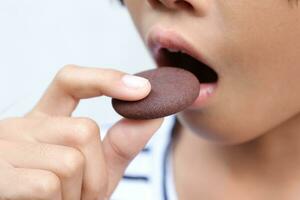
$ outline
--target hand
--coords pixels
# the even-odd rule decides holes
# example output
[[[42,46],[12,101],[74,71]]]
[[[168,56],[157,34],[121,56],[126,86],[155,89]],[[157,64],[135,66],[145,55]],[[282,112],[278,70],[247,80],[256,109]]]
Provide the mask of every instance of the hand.
[[[151,90],[150,84],[147,80],[122,73],[117,70],[80,67],[72,65],[68,65],[59,72],[37,105],[25,116],[21,118],[11,118],[0,121],[0,199],[23,200],[41,199],[46,200],[83,200],[108,199],[121,179],[126,168],[130,162],[146,144],[153,134],[161,125],[163,119],[149,120],[135,120],[123,119],[116,123],[108,132],[105,138],[101,142],[99,126],[92,119],[70,117],[81,99],[89,98],[104,95],[125,100],[139,100],[146,96]]]

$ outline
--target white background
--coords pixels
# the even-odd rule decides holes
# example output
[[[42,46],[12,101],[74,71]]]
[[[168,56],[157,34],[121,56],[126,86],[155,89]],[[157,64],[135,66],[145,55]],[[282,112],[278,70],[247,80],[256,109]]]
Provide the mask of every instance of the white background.
[[[155,66],[134,28],[126,9],[120,6],[116,0],[21,0],[0,0],[0,7],[0,119],[10,116],[21,116],[31,109],[46,88],[57,71],[64,65],[69,63],[95,67],[107,67],[116,68],[130,73],[134,73]],[[109,97],[103,97],[82,101],[75,113],[76,116],[87,116],[101,122],[108,123],[116,120],[120,117],[112,110]]]

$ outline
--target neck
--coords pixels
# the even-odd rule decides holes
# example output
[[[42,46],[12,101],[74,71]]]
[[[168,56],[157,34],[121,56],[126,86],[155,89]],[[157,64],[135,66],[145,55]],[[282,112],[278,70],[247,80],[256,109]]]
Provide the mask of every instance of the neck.
[[[240,186],[251,182],[255,183],[257,188],[258,183],[264,185],[272,185],[276,184],[288,186],[295,180],[300,180],[300,172],[299,168],[300,164],[300,116],[297,116],[261,137],[247,143],[231,146],[222,146],[210,143],[202,139],[198,136],[182,126],[178,129],[178,136],[173,144],[175,179],[179,181],[179,186],[181,179],[182,187],[189,180],[194,180],[195,184],[200,187],[199,180],[210,180],[210,182],[221,181],[228,185],[234,185],[234,181]],[[188,171],[190,173],[184,173]],[[297,185],[299,189],[299,183]]]

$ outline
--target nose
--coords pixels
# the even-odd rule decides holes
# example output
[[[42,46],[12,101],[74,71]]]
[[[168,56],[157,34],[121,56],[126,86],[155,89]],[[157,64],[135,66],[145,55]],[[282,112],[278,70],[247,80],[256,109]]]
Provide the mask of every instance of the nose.
[[[202,13],[203,14],[207,8],[208,0],[147,0],[151,6],[156,7],[160,5],[161,6],[163,6],[169,9],[176,10],[182,9],[186,9],[191,10],[198,13]]]

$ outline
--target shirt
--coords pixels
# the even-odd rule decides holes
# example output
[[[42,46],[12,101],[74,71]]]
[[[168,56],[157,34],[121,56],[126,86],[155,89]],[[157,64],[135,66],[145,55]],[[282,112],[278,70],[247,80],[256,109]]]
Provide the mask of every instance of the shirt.
[[[111,197],[111,200],[177,200],[173,177],[172,164],[172,158],[170,152],[172,131],[174,126],[175,120],[175,116],[170,116],[165,118],[164,122],[147,144],[144,149],[140,152],[130,164],[126,170],[122,179]],[[102,132],[107,132],[108,127]]]

